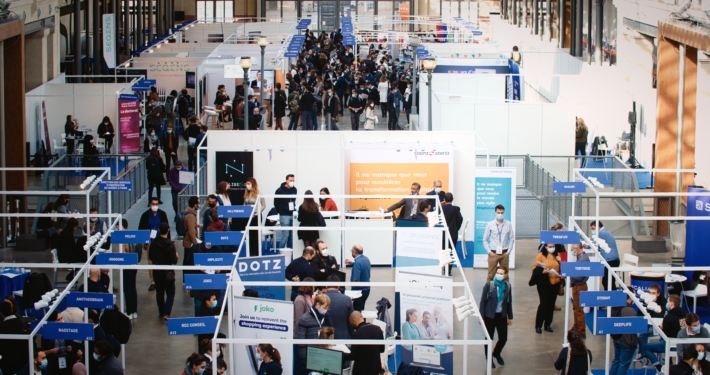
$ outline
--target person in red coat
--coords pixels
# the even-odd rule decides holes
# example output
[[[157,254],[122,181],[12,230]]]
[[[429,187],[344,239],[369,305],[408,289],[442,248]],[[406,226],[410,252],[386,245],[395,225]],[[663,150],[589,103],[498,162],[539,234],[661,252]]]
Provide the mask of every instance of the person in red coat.
[[[338,211],[337,205],[333,199],[328,197],[322,197],[319,199],[320,203],[320,207],[321,211]],[[320,190],[320,195],[323,196],[329,196],[330,194],[329,190],[326,186]]]

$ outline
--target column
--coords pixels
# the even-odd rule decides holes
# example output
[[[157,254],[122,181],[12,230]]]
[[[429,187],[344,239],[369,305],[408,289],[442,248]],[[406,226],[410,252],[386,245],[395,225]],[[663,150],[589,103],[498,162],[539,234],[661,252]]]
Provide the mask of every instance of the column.
[[[596,0],[596,35],[595,37],[596,41],[595,58],[598,66],[603,66],[603,14],[604,16],[603,6],[604,0]]]
[[[99,4],[99,0],[93,0],[92,11],[93,16],[92,20],[93,26],[92,38],[93,44],[93,49],[92,58],[94,59],[93,70],[92,75],[98,75],[102,74],[102,48],[100,27],[101,25],[101,20]]]
[[[28,91],[40,86],[46,82],[47,82],[47,44],[47,37],[49,34],[49,30],[43,28],[43,30],[32,33],[26,36],[25,43],[25,52],[27,57],[25,60],[25,70],[29,72],[33,72],[33,74],[28,74],[25,78],[25,86]]]
[[[152,42],[154,38],[153,25],[153,21],[154,11],[153,13],[154,5],[154,0],[148,0],[147,3],[148,28],[148,43]]]

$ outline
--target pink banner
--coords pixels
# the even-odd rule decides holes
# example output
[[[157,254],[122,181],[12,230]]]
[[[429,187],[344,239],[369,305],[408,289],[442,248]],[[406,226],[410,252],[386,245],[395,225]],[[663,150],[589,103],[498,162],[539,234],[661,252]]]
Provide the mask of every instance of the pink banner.
[[[140,136],[140,99],[138,95],[121,94],[119,97],[118,103],[119,107],[119,118],[118,120],[120,149],[120,153],[135,153],[141,151]]]

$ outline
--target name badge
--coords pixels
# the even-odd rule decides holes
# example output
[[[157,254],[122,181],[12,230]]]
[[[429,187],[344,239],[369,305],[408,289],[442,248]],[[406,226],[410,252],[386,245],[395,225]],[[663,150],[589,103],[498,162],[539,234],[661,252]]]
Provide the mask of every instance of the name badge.
[[[150,234],[150,238],[153,239],[157,236],[157,231],[155,230],[151,230]]]
[[[294,203],[293,202],[289,202],[289,211],[294,211],[295,209]]]

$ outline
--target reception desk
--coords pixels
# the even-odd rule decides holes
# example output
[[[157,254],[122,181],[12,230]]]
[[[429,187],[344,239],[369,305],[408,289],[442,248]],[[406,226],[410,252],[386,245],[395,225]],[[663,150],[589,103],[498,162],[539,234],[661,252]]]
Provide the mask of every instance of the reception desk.
[[[355,244],[359,244],[363,246],[364,253],[369,259],[372,265],[383,266],[381,265],[391,266],[393,261],[394,251],[394,231],[384,230],[374,230],[370,231],[366,230],[347,230],[343,231],[343,251],[347,258],[351,259],[350,252],[351,247]],[[344,227],[349,228],[355,227],[366,228],[393,228],[392,213],[381,213],[377,211],[351,211],[344,214]]]

